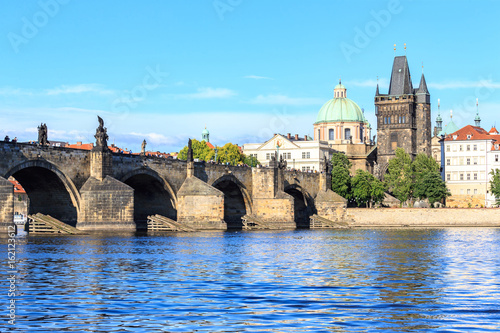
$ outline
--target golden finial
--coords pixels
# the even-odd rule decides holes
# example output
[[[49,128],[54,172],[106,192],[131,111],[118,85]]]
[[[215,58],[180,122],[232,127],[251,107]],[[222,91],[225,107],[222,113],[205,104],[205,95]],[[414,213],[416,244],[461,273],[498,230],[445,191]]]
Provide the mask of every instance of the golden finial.
[[[440,107],[440,99],[438,97],[438,110]]]
[[[396,44],[394,44],[394,56],[396,53]]]
[[[406,43],[404,43],[405,57],[406,55]]]
[[[450,118],[451,120],[453,116],[453,112],[451,109],[450,111]]]

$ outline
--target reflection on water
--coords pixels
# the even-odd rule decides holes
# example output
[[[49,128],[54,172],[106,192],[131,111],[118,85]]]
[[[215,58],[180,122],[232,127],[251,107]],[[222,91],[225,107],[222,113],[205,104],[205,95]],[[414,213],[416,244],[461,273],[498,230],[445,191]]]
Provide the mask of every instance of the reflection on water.
[[[177,233],[157,235],[133,235],[19,238],[17,251],[19,275],[18,287],[21,293],[17,298],[17,320],[14,331],[25,332],[60,331],[123,332],[225,332],[248,331],[299,332],[357,332],[368,328],[381,331],[406,332],[451,330],[462,331],[500,331],[500,229],[457,229],[375,229],[314,231]],[[0,329],[5,332],[9,327],[4,320]],[[6,240],[2,239],[2,253],[6,253]]]

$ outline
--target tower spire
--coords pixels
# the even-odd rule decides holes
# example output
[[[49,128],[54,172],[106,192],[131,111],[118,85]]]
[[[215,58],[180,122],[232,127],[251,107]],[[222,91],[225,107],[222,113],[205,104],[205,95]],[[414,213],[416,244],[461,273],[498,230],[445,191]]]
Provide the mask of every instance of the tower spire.
[[[440,115],[440,99],[438,99],[438,115],[436,119],[436,129],[437,133],[440,133],[442,130],[442,117]]]
[[[475,122],[475,126],[480,127],[481,117],[480,119],[478,108],[478,98],[476,98],[476,113]]]

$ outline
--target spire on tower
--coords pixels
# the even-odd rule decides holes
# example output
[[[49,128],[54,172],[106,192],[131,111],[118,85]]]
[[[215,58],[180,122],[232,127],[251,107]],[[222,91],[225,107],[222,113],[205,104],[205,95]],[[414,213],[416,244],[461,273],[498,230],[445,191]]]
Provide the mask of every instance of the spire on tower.
[[[480,127],[481,117],[480,119],[478,108],[478,98],[476,98],[476,116],[474,120],[475,120],[475,126]]]

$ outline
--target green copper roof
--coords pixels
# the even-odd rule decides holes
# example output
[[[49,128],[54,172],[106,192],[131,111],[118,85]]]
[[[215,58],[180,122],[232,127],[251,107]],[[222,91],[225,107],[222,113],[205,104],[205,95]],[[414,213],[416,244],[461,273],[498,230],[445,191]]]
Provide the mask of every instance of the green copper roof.
[[[439,113],[436,119],[436,122],[441,121],[442,123],[442,117],[440,115]]]
[[[339,81],[339,84],[335,86],[334,90],[335,89],[346,89],[344,85],[342,85]]]
[[[360,107],[353,101],[347,98],[335,98],[328,101],[323,105],[318,114],[317,118],[316,123],[329,122],[348,121],[352,121],[365,122],[366,120]]]
[[[450,121],[444,128],[439,134],[438,132],[438,136],[447,135],[455,132],[459,130],[458,126],[451,120]]]
[[[202,132],[202,134],[209,134],[209,131],[205,128]]]
[[[475,121],[480,121],[481,119],[479,115],[480,114],[476,114]]]

